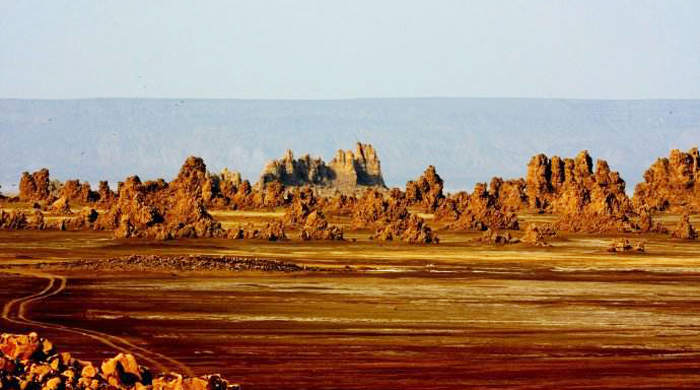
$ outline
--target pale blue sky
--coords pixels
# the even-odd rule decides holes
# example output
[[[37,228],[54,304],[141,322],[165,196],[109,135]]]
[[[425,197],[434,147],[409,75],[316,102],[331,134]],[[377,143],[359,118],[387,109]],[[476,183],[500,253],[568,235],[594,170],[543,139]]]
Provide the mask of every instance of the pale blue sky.
[[[587,0],[583,1],[332,0],[243,1],[183,0],[152,1],[140,0],[0,0],[0,98],[146,97],[327,99],[369,97],[556,97],[579,98],[700,98],[700,1]]]

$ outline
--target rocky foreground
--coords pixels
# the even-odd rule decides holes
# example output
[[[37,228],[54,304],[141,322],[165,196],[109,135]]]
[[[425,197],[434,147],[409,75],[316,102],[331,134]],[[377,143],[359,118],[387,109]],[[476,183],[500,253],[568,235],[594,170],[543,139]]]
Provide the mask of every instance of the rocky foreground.
[[[140,366],[133,355],[120,353],[113,358],[105,360],[99,365],[77,359],[66,352],[59,353],[49,341],[40,337],[36,332],[28,335],[0,334],[0,389],[41,390],[59,390],[82,389],[99,390],[103,389],[166,390],[228,390],[241,389],[238,385],[230,384],[218,375],[210,375],[198,377],[188,377],[175,373],[151,373],[147,367]]]

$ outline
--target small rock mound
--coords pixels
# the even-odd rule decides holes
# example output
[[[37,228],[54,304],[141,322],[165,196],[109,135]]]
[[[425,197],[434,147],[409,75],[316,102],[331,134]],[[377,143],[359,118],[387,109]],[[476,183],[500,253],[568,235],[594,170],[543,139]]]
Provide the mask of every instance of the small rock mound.
[[[411,213],[408,217],[384,223],[378,227],[375,233],[371,238],[375,240],[390,241],[395,239],[410,243],[425,244],[435,244],[439,243],[439,239],[435,236],[430,228],[423,219]]]
[[[540,246],[545,247],[550,246],[545,239],[550,238],[554,238],[559,237],[559,233],[557,228],[552,224],[547,223],[537,224],[532,223],[527,226],[524,236],[521,239],[521,241],[530,245],[536,246]]]
[[[508,232],[502,232],[502,231],[487,229],[483,234],[481,238],[477,239],[477,241],[485,243],[505,245],[503,244],[514,244],[520,242],[520,240],[514,237]]]
[[[606,250],[611,253],[630,252],[645,252],[645,242],[643,241],[633,242],[626,238],[624,239],[616,239],[611,242]]]
[[[270,241],[284,241],[288,239],[287,235],[286,235],[284,226],[282,222],[276,221],[278,222],[269,222],[258,228],[251,224],[247,224],[246,226],[240,226],[236,229],[229,230],[226,237],[233,239],[258,239]]]
[[[300,239],[305,241],[310,240],[343,240],[343,231],[340,227],[334,226],[330,226],[323,215],[320,211],[312,211],[305,219],[304,225],[302,227],[299,235]]]

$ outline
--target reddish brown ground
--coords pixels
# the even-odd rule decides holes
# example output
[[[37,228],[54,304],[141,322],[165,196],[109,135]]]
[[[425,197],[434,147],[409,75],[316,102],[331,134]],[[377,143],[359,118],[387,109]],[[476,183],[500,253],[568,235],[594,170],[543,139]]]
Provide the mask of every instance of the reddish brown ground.
[[[27,319],[48,324],[45,329],[2,321],[2,328],[18,332],[37,330],[65,350],[75,351],[78,357],[97,360],[113,355],[115,350],[92,338],[57,329],[56,325],[115,335],[144,348],[149,356],[159,352],[190,367],[197,374],[218,372],[247,389],[460,389],[468,388],[563,389],[697,388],[700,383],[700,243],[674,240],[657,234],[634,238],[647,239],[647,254],[609,255],[604,250],[611,237],[571,236],[549,248],[531,248],[522,244],[494,247],[469,241],[475,234],[443,234],[440,247],[374,243],[367,240],[368,232],[350,233],[359,242],[321,243],[206,240],[158,243],[114,241],[99,233],[0,232],[0,265],[63,259],[104,257],[137,253],[194,253],[263,255],[301,263],[374,268],[351,273],[129,273],[115,272],[97,274],[84,271],[41,271],[68,277],[67,289],[27,305]],[[0,303],[42,291],[49,279],[0,273]]]

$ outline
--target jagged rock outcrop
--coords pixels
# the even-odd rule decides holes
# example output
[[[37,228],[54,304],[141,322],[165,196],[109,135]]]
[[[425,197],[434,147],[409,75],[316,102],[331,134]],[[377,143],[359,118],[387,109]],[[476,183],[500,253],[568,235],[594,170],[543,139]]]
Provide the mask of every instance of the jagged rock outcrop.
[[[694,227],[690,221],[690,217],[688,214],[684,214],[678,223],[675,228],[671,233],[672,237],[682,239],[698,239],[698,234]]]
[[[394,221],[408,218],[409,214],[405,201],[392,197],[386,197],[379,191],[373,189],[365,191],[363,195],[359,198],[353,216],[352,226],[357,229],[375,229],[381,225],[385,225]]]
[[[333,197],[324,197],[319,200],[320,206],[324,214],[340,216],[352,216],[358,203],[357,197],[353,195],[339,194]]]
[[[375,150],[372,146],[358,143],[355,152],[339,150],[331,162],[327,165],[321,158],[313,158],[308,155],[295,159],[291,150],[287,151],[282,159],[269,162],[264,168],[256,188],[263,188],[269,183],[278,182],[287,187],[314,186],[323,187],[332,187],[342,191],[353,191],[360,186],[385,187],[381,172],[381,166]]]
[[[574,160],[569,158],[563,159],[555,156],[550,159],[541,154],[533,157],[528,166],[527,185],[527,196],[530,209],[534,211],[555,213],[561,215],[556,227],[563,231],[593,233],[655,231],[661,228],[651,220],[651,214],[638,214],[625,192],[625,183],[617,172],[611,170],[606,161],[598,160],[594,169],[593,161],[587,151],[581,151]]]
[[[44,168],[31,174],[27,172],[23,172],[19,186],[19,197],[21,201],[26,202],[50,201],[52,196],[52,192],[49,169]]]
[[[679,150],[672,150],[668,158],[660,158],[644,173],[644,181],[635,186],[634,201],[636,206],[646,205],[657,211],[688,212],[700,212],[700,153],[697,147],[691,149],[686,153]]]
[[[427,212],[431,213],[437,210],[444,197],[443,191],[444,183],[440,176],[436,172],[435,167],[431,165],[424,172],[416,181],[409,181],[406,185],[406,199],[410,205],[419,205]]]
[[[148,389],[161,390],[239,390],[239,385],[230,385],[218,375],[195,377],[184,377],[178,373],[154,374],[146,367],[139,365],[134,356],[127,353],[120,353],[113,358],[104,360],[100,365],[94,365],[90,362],[77,359],[67,352],[57,352],[52,343],[35,333],[26,335],[0,334],[0,389],[8,389],[67,390],[71,389],[92,390],[127,390],[144,390]]]
[[[390,196],[386,197],[381,192],[372,189],[366,191],[358,201],[353,218],[353,227],[360,229],[370,229],[375,231],[372,239],[389,241],[394,239],[412,243],[420,243],[427,244],[440,242],[438,238],[424,220],[408,211],[406,200]]]
[[[77,180],[68,180],[63,185],[59,197],[67,199],[69,202],[80,203],[91,203],[99,200],[99,194],[91,190],[90,184],[86,182],[81,182]]]
[[[118,194],[111,190],[108,181],[100,181],[97,193],[98,201],[100,206],[104,207],[108,207],[116,201]]]
[[[468,231],[505,230],[519,230],[519,224],[517,215],[511,211],[507,211],[502,205],[498,197],[488,191],[485,183],[478,183],[475,188],[472,194],[467,197],[460,195],[459,201],[455,200],[445,202],[435,215],[444,216],[451,218],[456,215],[453,222],[445,226],[445,230]]]
[[[100,216],[97,225],[104,229],[114,230],[117,238],[133,238],[168,239],[210,237],[225,237],[227,232],[222,229],[221,224],[212,218],[204,206],[208,177],[205,164],[201,158],[189,157],[174,180],[170,184],[163,181],[152,181],[144,183],[135,175],[119,186],[119,198],[106,213]]]
[[[318,199],[310,188],[307,187],[302,190],[295,190],[292,196],[293,200],[291,206],[287,209],[283,218],[284,225],[294,229],[299,229],[299,238],[302,240],[343,240],[343,232],[341,228],[337,226],[332,226],[328,224],[323,213],[319,209]]]
[[[502,211],[503,212],[515,212],[527,209],[528,205],[527,186],[526,181],[522,179],[509,180],[505,181],[501,178],[495,176],[491,181],[489,187],[489,193],[497,199],[497,203]]]
[[[579,211],[590,206],[592,212],[614,213],[632,211],[632,205],[625,193],[625,183],[617,172],[611,171],[606,161],[602,160],[597,160],[595,173],[592,159],[587,151],[581,151],[574,160],[569,158],[563,159],[555,156],[550,159],[542,154],[533,157],[528,166],[528,172],[526,181],[528,202],[532,210],[564,214],[573,211]]]

